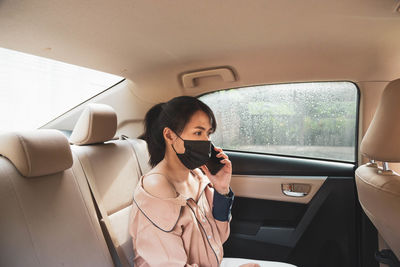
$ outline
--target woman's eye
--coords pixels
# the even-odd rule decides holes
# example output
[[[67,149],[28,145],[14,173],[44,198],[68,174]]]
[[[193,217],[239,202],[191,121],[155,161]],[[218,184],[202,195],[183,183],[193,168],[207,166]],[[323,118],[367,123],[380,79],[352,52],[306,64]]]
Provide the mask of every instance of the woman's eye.
[[[200,136],[201,136],[201,132],[195,132],[195,135]]]

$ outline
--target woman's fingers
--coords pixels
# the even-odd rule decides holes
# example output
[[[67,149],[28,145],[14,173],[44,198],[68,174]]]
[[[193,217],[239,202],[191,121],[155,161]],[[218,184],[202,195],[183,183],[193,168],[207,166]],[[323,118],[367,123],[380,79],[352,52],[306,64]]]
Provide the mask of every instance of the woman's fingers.
[[[202,165],[200,168],[202,169],[205,174],[205,175],[209,176],[211,174],[207,166],[206,165]]]
[[[228,159],[223,159],[219,162],[226,165],[227,166],[231,166],[231,161]]]
[[[216,182],[215,176],[211,174],[209,170],[206,165],[204,165],[200,167],[204,172],[205,174],[209,179],[212,184],[215,184]]]
[[[218,153],[219,152],[216,156],[216,157],[221,158],[229,159],[228,158],[228,156],[224,153],[222,149],[218,147],[215,147],[215,149]]]
[[[260,265],[256,263],[249,263],[241,265],[238,267],[260,267]]]
[[[219,147],[215,147],[214,145],[214,149],[219,152],[222,152],[222,148]]]
[[[221,158],[226,158],[227,160],[228,157],[225,153],[221,152],[217,154],[216,157]]]

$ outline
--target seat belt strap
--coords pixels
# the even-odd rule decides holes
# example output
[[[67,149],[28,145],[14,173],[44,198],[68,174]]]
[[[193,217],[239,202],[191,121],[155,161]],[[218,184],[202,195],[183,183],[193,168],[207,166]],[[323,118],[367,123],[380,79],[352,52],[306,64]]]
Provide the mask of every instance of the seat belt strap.
[[[130,143],[132,147],[138,162],[138,164],[141,176],[147,173],[149,170],[148,165],[149,167],[148,161],[149,157],[147,156],[148,154],[146,143],[144,140],[138,139],[129,139],[129,137],[125,135],[121,135],[120,139],[125,140]]]
[[[82,149],[80,153],[77,156],[80,162],[82,167],[91,192],[94,199],[94,203],[100,213],[101,218],[99,218],[100,224],[103,224],[110,238],[118,256],[120,262],[115,262],[114,257],[113,259],[116,266],[128,267],[130,266],[124,253],[115,235],[110,223],[108,215],[103,205],[102,200],[99,194],[93,177],[93,173],[90,162],[85,150]]]

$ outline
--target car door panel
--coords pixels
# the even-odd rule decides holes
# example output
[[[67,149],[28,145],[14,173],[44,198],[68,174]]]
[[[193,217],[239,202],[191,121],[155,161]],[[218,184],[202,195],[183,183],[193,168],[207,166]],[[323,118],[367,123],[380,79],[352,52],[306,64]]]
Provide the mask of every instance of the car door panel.
[[[271,200],[287,202],[305,203],[306,204],[310,202],[310,201],[318,191],[323,184],[327,177],[325,176],[283,176],[275,175],[277,176],[243,175],[232,175],[231,186],[237,197],[246,197],[250,198]],[[294,193],[302,194],[302,186],[307,191],[305,196],[292,196],[284,194],[284,186],[290,186],[295,187],[300,187],[300,192],[293,187],[294,192],[287,192],[287,194]]]
[[[226,257],[239,257],[289,262],[299,266],[357,266],[356,206],[354,178],[355,164],[302,158],[283,156],[227,151],[233,165],[232,189],[235,193],[235,201],[232,209],[231,236],[224,246]],[[303,197],[293,197],[285,195],[282,191],[282,184],[310,184],[310,193]]]

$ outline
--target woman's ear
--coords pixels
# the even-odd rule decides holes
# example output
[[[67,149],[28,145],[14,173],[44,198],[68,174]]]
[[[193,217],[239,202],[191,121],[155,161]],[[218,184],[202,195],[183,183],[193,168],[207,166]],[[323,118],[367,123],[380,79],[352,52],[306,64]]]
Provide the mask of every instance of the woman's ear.
[[[176,138],[175,134],[173,132],[170,128],[166,127],[163,130],[163,136],[165,140],[165,142],[169,144],[173,144],[173,143]]]

